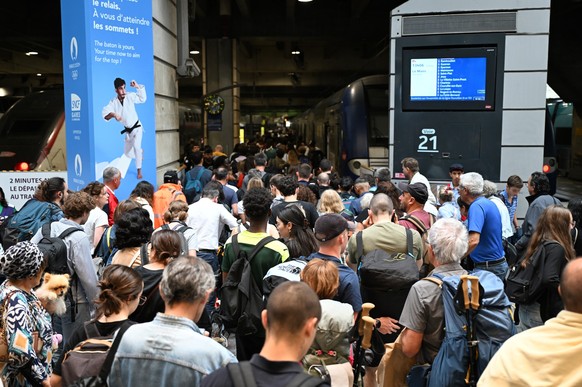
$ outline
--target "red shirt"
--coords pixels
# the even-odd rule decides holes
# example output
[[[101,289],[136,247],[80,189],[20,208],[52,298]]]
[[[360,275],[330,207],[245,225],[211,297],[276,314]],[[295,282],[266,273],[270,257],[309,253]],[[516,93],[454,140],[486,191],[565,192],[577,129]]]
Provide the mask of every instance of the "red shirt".
[[[114,221],[113,218],[114,212],[119,202],[118,198],[116,196],[112,190],[107,186],[105,186],[106,190],[109,194],[108,203],[103,209],[108,215],[108,220],[109,226],[113,225]]]

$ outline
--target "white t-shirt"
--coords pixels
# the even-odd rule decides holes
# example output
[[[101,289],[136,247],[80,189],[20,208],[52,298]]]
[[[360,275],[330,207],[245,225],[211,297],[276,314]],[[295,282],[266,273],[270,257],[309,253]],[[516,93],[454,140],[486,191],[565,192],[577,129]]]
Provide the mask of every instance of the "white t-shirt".
[[[107,214],[101,209],[97,207],[90,211],[89,217],[86,223],[83,225],[85,233],[88,235],[91,248],[91,254],[93,254],[95,247],[93,241],[95,233],[95,229],[99,227],[108,227],[108,221]]]

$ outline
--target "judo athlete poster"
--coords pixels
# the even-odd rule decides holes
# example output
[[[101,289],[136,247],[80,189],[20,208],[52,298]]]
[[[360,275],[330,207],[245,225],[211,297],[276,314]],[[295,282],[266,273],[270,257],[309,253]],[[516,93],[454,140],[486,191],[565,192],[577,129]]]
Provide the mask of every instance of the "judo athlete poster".
[[[155,119],[153,72],[152,0],[61,0],[62,37],[63,45],[63,73],[65,88],[65,99],[68,181],[71,189],[77,190],[94,180],[102,181],[103,171],[110,166],[120,170],[122,177],[121,185],[116,192],[117,198],[126,199],[139,181],[146,180],[155,185],[156,178]]]

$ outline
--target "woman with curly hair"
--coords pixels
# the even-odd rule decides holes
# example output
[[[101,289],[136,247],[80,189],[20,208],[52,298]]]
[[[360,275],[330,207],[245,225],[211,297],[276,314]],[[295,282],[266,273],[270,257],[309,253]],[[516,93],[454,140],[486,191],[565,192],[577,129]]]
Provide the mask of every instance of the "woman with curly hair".
[[[568,262],[576,258],[575,252],[572,246],[571,230],[575,227],[571,212],[562,206],[553,205],[546,208],[542,213],[539,219],[535,230],[531,238],[521,265],[524,268],[531,263],[531,258],[541,250],[541,256],[537,259],[543,259],[541,267],[542,273],[542,283],[543,289],[538,299],[530,305],[518,304],[519,324],[517,328],[518,332],[541,325],[551,318],[556,316],[564,307],[558,289],[563,269]]]
[[[130,317],[131,320],[140,323],[152,321],[158,312],[164,312],[165,308],[164,302],[159,293],[159,286],[165,267],[174,259],[181,255],[181,238],[176,231],[164,229],[158,229],[153,234],[151,240],[151,251],[149,255],[149,263],[143,266],[137,267],[134,270],[143,277],[144,285],[144,294],[146,299],[145,303],[137,308]]]
[[[50,386],[48,378],[51,372],[52,346],[52,332],[51,319],[48,313],[42,306],[32,289],[38,286],[47,263],[42,253],[35,244],[25,241],[8,248],[4,254],[0,256],[0,272],[8,278],[0,287],[0,321],[7,346],[2,354],[8,359],[4,361],[0,384],[8,386]]]
[[[128,211],[120,216],[119,220],[116,222],[117,226],[116,235],[116,246],[119,250],[112,255],[112,264],[119,264],[131,267],[142,266],[141,247],[150,240],[153,230],[153,225],[146,210],[140,207]]]
[[[140,275],[134,270],[122,265],[110,265],[104,271],[99,284],[100,292],[95,302],[97,307],[96,314],[97,318],[91,321],[75,330],[63,348],[63,355],[76,347],[80,343],[90,338],[111,335],[119,329],[118,335],[124,333],[126,329],[134,323],[129,320],[129,315],[135,311],[139,304],[145,301],[142,295],[144,284]],[[62,381],[62,364],[67,355],[60,357],[51,377],[51,386],[67,385],[73,381]]]
[[[293,258],[306,257],[317,251],[318,251],[318,244],[306,218],[302,208],[297,205],[289,205],[280,211],[276,219],[276,226],[279,233],[289,251],[289,256]]]

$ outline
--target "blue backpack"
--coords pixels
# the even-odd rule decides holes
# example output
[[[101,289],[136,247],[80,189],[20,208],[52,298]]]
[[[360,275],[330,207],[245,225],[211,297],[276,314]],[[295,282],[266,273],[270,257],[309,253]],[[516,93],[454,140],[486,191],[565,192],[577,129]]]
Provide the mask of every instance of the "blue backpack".
[[[188,203],[190,204],[197,200],[203,189],[202,181],[200,180],[206,168],[201,167],[197,173],[194,179],[192,176],[193,169],[186,173],[186,181],[185,186],[183,191]]]
[[[63,216],[62,210],[54,203],[40,201],[35,199],[31,199],[24,204],[20,211],[6,220],[7,224],[2,236],[2,243],[5,250],[21,241],[30,240],[39,229],[45,224],[60,220]]]
[[[424,373],[425,381],[409,380],[409,386],[425,385],[430,387],[474,386],[490,360],[505,341],[515,334],[515,327],[509,309],[511,304],[504,292],[503,282],[495,275],[488,271],[476,270],[469,275],[457,276],[444,276],[437,274],[424,278],[441,286],[444,307],[445,327],[445,337],[429,371]]]

